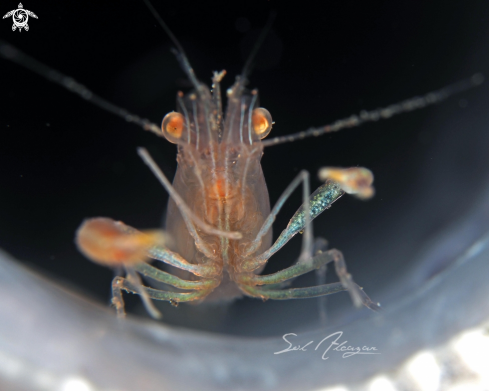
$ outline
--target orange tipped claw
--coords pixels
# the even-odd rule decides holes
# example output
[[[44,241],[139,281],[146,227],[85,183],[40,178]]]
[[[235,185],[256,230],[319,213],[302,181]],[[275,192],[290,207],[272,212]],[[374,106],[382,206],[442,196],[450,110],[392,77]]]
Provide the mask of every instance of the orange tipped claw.
[[[162,231],[153,231],[141,232],[121,222],[115,221],[109,218],[104,218],[100,217],[85,220],[78,229],[75,240],[79,250],[92,261],[109,266],[133,265],[147,260],[146,252],[150,247],[164,244],[164,237]]]
[[[324,181],[328,180],[328,179],[338,183],[340,186],[346,193],[351,194],[361,199],[368,199],[374,196],[375,191],[372,185],[374,177],[371,171],[363,167],[360,167],[344,169],[331,167],[323,167],[318,174],[320,179]]]

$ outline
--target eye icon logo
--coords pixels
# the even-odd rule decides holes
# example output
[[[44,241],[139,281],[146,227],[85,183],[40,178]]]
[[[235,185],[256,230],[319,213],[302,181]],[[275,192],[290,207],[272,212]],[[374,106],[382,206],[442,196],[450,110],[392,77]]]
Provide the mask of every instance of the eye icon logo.
[[[3,20],[4,19],[11,16],[13,20],[12,31],[14,31],[18,28],[20,33],[23,27],[27,31],[30,29],[27,23],[30,16],[37,19],[39,18],[32,12],[28,10],[24,9],[22,3],[19,3],[18,8],[9,12],[3,16]]]

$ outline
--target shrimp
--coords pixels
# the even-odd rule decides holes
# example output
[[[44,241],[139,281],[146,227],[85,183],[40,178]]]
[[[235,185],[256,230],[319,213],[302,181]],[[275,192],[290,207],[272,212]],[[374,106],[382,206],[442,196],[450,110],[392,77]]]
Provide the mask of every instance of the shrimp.
[[[136,239],[130,236],[144,237],[132,228],[113,221],[99,218],[92,221],[95,225],[82,226],[79,231],[78,243],[83,252],[96,262],[107,264],[122,264],[126,269],[129,278],[116,277],[113,282],[114,302],[119,315],[124,316],[121,290],[140,294],[149,310],[150,306],[144,296],[154,299],[167,300],[173,303],[217,298],[231,299],[243,294],[264,299],[281,299],[314,297],[348,290],[356,306],[364,305],[372,309],[379,309],[354,282],[347,271],[343,257],[337,249],[313,254],[312,220],[329,207],[346,192],[368,199],[373,193],[371,172],[363,168],[346,169],[330,168],[321,171],[325,183],[309,197],[309,175],[302,171],[284,192],[271,212],[260,162],[264,147],[351,127],[425,106],[439,101],[454,93],[480,83],[482,78],[477,75],[470,80],[384,109],[365,112],[322,128],[316,128],[290,136],[261,141],[270,131],[273,123],[270,114],[258,105],[257,91],[246,91],[247,76],[245,71],[229,91],[226,115],[223,115],[219,84],[224,73],[214,74],[212,92],[196,78],[182,49],[176,42],[178,56],[194,88],[190,94],[177,96],[178,113],[168,113],[163,122],[162,128],[105,102],[82,86],[60,74],[49,74],[50,78],[83,97],[177,144],[179,167],[172,187],[144,149],[139,150],[140,155],[158,177],[171,196],[167,221],[167,233],[177,239],[177,252],[149,241]],[[296,265],[274,274],[266,276],[259,275],[269,258],[299,232],[304,232],[303,249]],[[339,283],[308,288],[282,289],[287,282],[300,275],[322,267],[329,262],[335,262]],[[275,243],[271,246],[271,225],[289,194],[303,183],[303,204]],[[117,242],[139,254],[137,260],[125,253],[120,259],[108,258],[102,247],[91,254],[87,249],[95,243],[86,244],[81,233],[85,232],[84,228],[102,237],[113,232]],[[189,293],[168,292],[141,286],[139,281],[132,277],[134,271],[174,287],[196,291]],[[187,275],[173,276],[148,264],[148,259],[155,259],[183,270]],[[5,44],[2,48],[3,56],[19,62],[28,57]],[[108,244],[108,248],[117,248],[117,243]]]
[[[181,48],[179,53],[187,73],[195,86],[195,91],[186,96],[180,92],[177,97],[178,111],[168,113],[162,121],[162,133],[167,140],[178,145],[178,169],[172,186],[144,148],[137,151],[171,195],[167,220],[167,233],[176,239],[176,251],[170,251],[167,247],[155,245],[150,237],[118,222],[105,218],[95,218],[83,223],[77,234],[77,243],[80,250],[92,260],[103,264],[120,263],[126,268],[128,278],[116,277],[112,283],[113,297],[112,301],[120,317],[125,316],[121,290],[141,295],[150,315],[156,317],[160,315],[147,299],[165,300],[175,303],[202,300],[230,300],[242,295],[277,300],[315,297],[347,290],[356,306],[364,305],[373,310],[380,309],[353,281],[340,251],[334,249],[312,255],[312,238],[310,221],[329,207],[346,192],[354,194],[363,186],[371,194],[372,174],[367,169],[354,168],[347,171],[353,175],[340,176],[345,170],[322,175],[327,182],[309,197],[309,175],[303,170],[284,192],[271,212],[268,200],[268,194],[260,164],[263,148],[261,141],[270,133],[273,124],[270,112],[258,106],[258,94],[256,90],[249,92],[245,90],[246,79],[243,73],[228,91],[228,107],[225,116],[221,110],[220,82],[225,72],[215,73],[213,79],[213,92],[195,78]],[[296,265],[270,275],[257,275],[256,270],[262,270],[269,258],[300,231],[305,231],[303,250]],[[280,289],[282,284],[296,277],[324,266],[334,261],[340,282],[307,288]],[[286,199],[302,183],[305,203],[296,213],[275,243],[271,246],[271,226]],[[141,286],[135,271],[149,278],[168,285],[193,292],[177,292],[160,290]],[[185,278],[174,276],[148,264],[147,259],[157,260],[185,271]],[[146,248],[147,260],[139,253]]]

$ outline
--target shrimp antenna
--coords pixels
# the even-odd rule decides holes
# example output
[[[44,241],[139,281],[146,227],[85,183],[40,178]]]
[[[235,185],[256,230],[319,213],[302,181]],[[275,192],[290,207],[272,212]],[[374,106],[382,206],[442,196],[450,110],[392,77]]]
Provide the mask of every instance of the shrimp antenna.
[[[270,13],[268,20],[265,26],[260,34],[249,55],[244,66],[240,76],[240,80],[242,84],[246,84],[247,80],[252,68],[252,63],[270,30],[276,17],[276,13],[273,9]]]
[[[363,110],[358,115],[354,114],[349,117],[339,120],[331,124],[321,127],[313,128],[300,132],[263,141],[262,145],[266,147],[291,142],[309,137],[316,137],[327,133],[336,132],[346,128],[358,127],[367,122],[374,122],[383,119],[387,119],[393,116],[423,108],[440,102],[454,95],[480,85],[484,82],[484,75],[481,73],[477,73],[469,78],[452,84],[440,89],[425,94],[421,96],[417,96],[389,106],[369,111]]]
[[[153,6],[149,0],[143,0],[146,5],[154,17],[169,37],[176,47],[176,49],[172,49],[173,54],[174,53],[182,68],[187,75],[189,79],[196,89],[200,91],[200,83],[196,77],[193,69],[182,46],[170,29]]]
[[[83,85],[72,78],[27,55],[8,43],[0,40],[0,56],[36,73],[50,81],[55,83],[65,88],[71,92],[77,95],[96,106],[106,111],[124,119],[128,122],[136,124],[145,130],[150,131],[161,137],[164,137],[159,126],[146,119],[140,117],[108,101],[97,95]]]

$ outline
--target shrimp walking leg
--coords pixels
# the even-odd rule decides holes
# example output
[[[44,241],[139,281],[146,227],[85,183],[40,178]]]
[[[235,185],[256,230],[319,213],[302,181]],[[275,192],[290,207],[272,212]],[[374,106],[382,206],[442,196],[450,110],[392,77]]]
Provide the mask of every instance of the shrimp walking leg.
[[[202,265],[195,264],[191,264],[178,254],[167,249],[163,247],[152,247],[148,252],[149,256],[155,260],[159,260],[165,263],[183,270],[189,271],[190,272],[197,276],[204,277],[212,277],[219,274],[220,272],[219,268],[215,264],[211,263]]]
[[[149,297],[145,289],[142,284],[141,278],[139,276],[132,267],[126,267],[127,274],[126,278],[135,288],[137,292],[141,298],[144,305],[147,311],[153,318],[157,319],[161,318],[161,314],[156,308]]]
[[[150,299],[165,300],[175,302],[197,300],[202,297],[204,297],[219,284],[219,280],[211,279],[203,279],[199,281],[188,281],[172,275],[156,268],[146,263],[141,263],[134,266],[134,270],[128,270],[128,277],[125,279],[121,277],[114,278],[112,285],[112,303],[116,309],[117,317],[125,317],[124,304],[121,291],[125,290],[132,293],[136,293],[141,297],[148,312],[154,318],[160,318],[161,314],[156,309]],[[139,276],[135,273],[136,271],[143,275],[152,279],[181,289],[192,290],[196,290],[196,295],[182,293],[182,295],[176,292],[168,292],[144,287],[141,283]]]
[[[318,307],[319,321],[322,326],[326,326],[328,322],[327,305],[327,296],[320,296],[317,303]],[[326,282],[327,268],[327,264],[316,270],[316,278],[318,285],[324,285]]]
[[[326,326],[328,321],[327,310],[327,296],[321,296],[317,299],[319,319],[321,325]],[[320,254],[324,252],[328,249],[328,241],[323,238],[319,237],[315,239],[314,246],[314,254],[316,255]],[[325,264],[315,271],[316,276],[317,285],[322,285],[326,284],[327,264]]]
[[[141,232],[123,223],[107,218],[92,218],[83,222],[77,233],[76,241],[80,250],[95,262],[115,267],[122,266],[126,272],[126,278],[116,277],[112,283],[112,302],[119,317],[125,317],[124,304],[121,290],[137,293],[141,298],[149,314],[155,318],[160,318],[161,314],[154,306],[151,299],[167,300],[175,302],[194,300],[204,297],[219,284],[220,278],[211,278],[220,275],[221,269],[214,264],[198,265],[191,264],[176,253],[172,252],[164,247],[164,233],[157,231],[149,231]],[[202,278],[197,281],[187,281],[160,270],[148,264],[148,256],[168,264],[190,272]],[[162,291],[158,295],[157,290],[143,287],[139,273],[152,279],[182,289],[197,291],[193,293],[175,293]]]
[[[241,278],[240,283],[248,285],[242,288],[248,292],[249,285],[258,285],[277,284],[304,274],[313,270],[321,268],[334,260],[336,272],[340,280],[342,287],[349,292],[353,302],[358,307],[365,305],[369,308],[375,307],[378,310],[378,305],[373,305],[369,298],[357,284],[356,285],[347,270],[343,255],[338,249],[331,249],[312,258],[310,262],[304,263],[299,263],[283,270],[269,275],[264,275],[244,274]],[[301,290],[291,289],[292,295],[299,295],[295,298],[303,298],[300,295],[309,293],[314,296],[303,296],[306,297],[314,297],[339,292],[334,288],[335,284],[331,284],[333,288],[333,293],[327,289],[317,291],[311,288],[302,288],[306,290]],[[278,296],[281,300],[281,294],[276,292],[286,292],[290,290],[279,291],[265,290],[271,294],[269,298],[274,299]],[[264,290],[258,288],[259,296],[263,296]]]
[[[170,285],[177,288],[191,290],[197,290],[208,289],[216,285],[216,280],[210,279],[204,279],[197,281],[193,281],[185,280],[156,268],[146,263],[142,263],[135,266],[135,270],[141,274],[154,280],[160,282]]]
[[[317,290],[316,287],[284,290],[276,290],[251,287],[245,285],[256,285],[277,284],[291,279],[315,269],[323,268],[323,273],[325,273],[324,265],[334,260],[336,272],[344,289],[348,291],[356,308],[363,305],[376,310],[380,309],[353,281],[352,277],[347,271],[345,260],[341,252],[335,249],[324,252],[320,251],[316,256],[311,257],[312,247],[312,228],[309,223],[346,192],[365,199],[373,195],[373,176],[369,170],[362,168],[338,169],[330,167],[323,177],[327,180],[325,184],[321,186],[309,197],[305,196],[303,204],[294,215],[286,228],[269,250],[254,258],[244,261],[242,268],[243,273],[238,278],[243,290],[249,294],[256,294],[261,297],[282,299],[290,295],[297,297],[313,297],[336,293],[336,290],[331,291],[327,288]],[[303,248],[297,264],[282,271],[266,276],[259,276],[252,273],[248,273],[265,264],[270,257],[283,246],[295,235],[302,231],[310,234],[303,238]],[[307,175],[304,181],[304,191],[308,188]],[[326,241],[323,247],[326,248]]]
[[[280,290],[272,290],[255,286],[242,286],[242,289],[251,296],[260,297],[265,300],[269,299],[276,300],[299,299],[318,297],[332,294],[347,290],[341,282],[304,288],[296,288]],[[380,306],[372,301],[360,287],[354,283],[353,283],[360,294],[361,304],[374,311],[380,311]]]
[[[243,273],[240,277],[239,282],[248,285],[265,285],[282,283],[309,272],[322,267],[330,262],[335,260],[334,257],[333,250],[331,250],[319,254],[313,257],[310,262],[304,263],[299,263],[275,273],[267,275],[257,275],[250,273]]]
[[[202,299],[213,289],[204,289],[191,292],[172,292],[155,289],[144,286],[144,289],[148,297],[152,299],[173,302],[175,303],[193,301]],[[112,283],[113,299],[113,303],[116,308],[118,315],[124,315],[124,304],[121,292],[123,290],[130,293],[139,294],[138,289],[131,282],[124,278],[120,277],[115,277]]]
[[[313,248],[315,256],[317,256],[326,251],[328,246],[328,241],[321,237],[317,237],[319,238],[315,238]],[[282,289],[291,286],[294,280],[302,274],[296,276],[278,283],[264,285],[264,288],[269,289]],[[316,285],[323,285],[325,284],[327,268],[327,262],[321,266],[316,266],[317,282],[319,283]],[[309,259],[310,266],[314,263],[314,259]],[[292,266],[297,266],[297,263]],[[303,274],[308,272],[306,270]],[[313,270],[313,268],[309,270]]]

